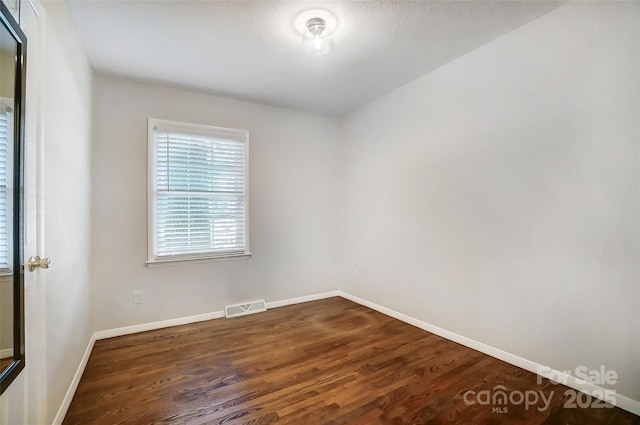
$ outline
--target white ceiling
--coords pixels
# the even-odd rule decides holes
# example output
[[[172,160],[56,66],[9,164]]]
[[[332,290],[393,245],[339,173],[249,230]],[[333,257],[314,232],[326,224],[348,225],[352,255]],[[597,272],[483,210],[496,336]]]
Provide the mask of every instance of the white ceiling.
[[[252,101],[336,116],[341,115],[450,61],[497,37],[518,27],[559,6],[557,2],[531,1],[398,1],[390,2],[368,1],[136,1],[68,0],[69,8],[92,65],[100,72],[209,92]],[[300,36],[295,29],[296,16],[313,7],[328,10],[338,18],[334,49],[326,56],[310,57],[302,50]]]

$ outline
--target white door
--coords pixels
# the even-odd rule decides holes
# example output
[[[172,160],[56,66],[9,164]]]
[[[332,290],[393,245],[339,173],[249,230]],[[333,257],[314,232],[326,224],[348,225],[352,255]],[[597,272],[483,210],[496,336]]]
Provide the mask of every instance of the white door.
[[[43,204],[43,186],[42,101],[43,61],[44,43],[43,12],[38,2],[22,1],[21,26],[27,38],[27,85],[25,105],[24,200],[24,260],[36,255],[45,256],[43,225],[44,219]],[[46,312],[44,282],[46,271],[38,269],[31,273],[25,268],[24,280],[25,284],[25,344],[26,364],[25,368],[0,398],[0,424],[18,425],[23,424],[38,425],[46,423],[46,410],[45,335],[46,329],[44,320]]]

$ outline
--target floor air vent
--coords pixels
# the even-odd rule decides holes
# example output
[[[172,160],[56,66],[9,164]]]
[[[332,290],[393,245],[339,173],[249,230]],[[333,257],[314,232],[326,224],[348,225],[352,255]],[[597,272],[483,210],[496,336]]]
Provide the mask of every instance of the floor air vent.
[[[245,303],[225,306],[225,314],[227,318],[229,318],[263,312],[267,310],[265,300],[258,300]]]

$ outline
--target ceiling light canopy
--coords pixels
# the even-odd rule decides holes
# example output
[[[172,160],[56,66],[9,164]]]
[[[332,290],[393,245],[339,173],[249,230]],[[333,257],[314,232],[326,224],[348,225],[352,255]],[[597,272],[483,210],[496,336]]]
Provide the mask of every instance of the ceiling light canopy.
[[[333,34],[337,26],[337,20],[333,14],[323,9],[315,9],[313,10],[308,10],[297,17],[296,22],[296,28],[302,36],[302,47],[310,56],[321,56],[327,54],[331,49],[333,45]]]

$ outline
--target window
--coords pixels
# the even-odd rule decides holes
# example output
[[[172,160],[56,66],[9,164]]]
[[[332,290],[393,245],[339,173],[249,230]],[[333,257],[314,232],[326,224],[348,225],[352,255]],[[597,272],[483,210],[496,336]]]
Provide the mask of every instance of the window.
[[[11,237],[12,233],[12,224],[13,172],[11,166],[13,162],[13,99],[4,98],[0,98],[0,274],[11,273],[12,265],[12,261],[11,254],[13,250]]]
[[[149,230],[148,253],[148,264],[171,261],[249,256],[248,195],[248,163],[249,131],[174,122],[155,119],[148,119],[148,224]]]

